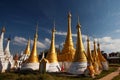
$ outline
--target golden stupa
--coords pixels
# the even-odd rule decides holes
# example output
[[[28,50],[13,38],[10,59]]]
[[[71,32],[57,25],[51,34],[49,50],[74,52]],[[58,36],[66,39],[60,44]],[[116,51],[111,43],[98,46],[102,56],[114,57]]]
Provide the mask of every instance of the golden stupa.
[[[46,57],[46,58],[48,61],[47,65],[46,66],[46,72],[60,72],[61,69],[59,65],[57,57],[57,53],[55,49],[55,22],[54,24],[54,28],[52,30],[52,35],[50,48]]]
[[[58,62],[57,55],[55,48],[55,25],[54,23],[54,28],[52,30],[52,36],[50,48],[46,58],[47,59],[49,63]]]
[[[100,49],[100,44],[98,42],[98,50],[97,48],[98,55],[98,59],[99,57],[100,62],[102,65],[102,69],[104,70],[108,70],[109,68],[108,62],[107,61],[103,56]]]
[[[88,74],[90,74],[90,76],[94,78],[95,71],[94,70],[93,63],[93,59],[91,55],[90,44],[89,37],[87,37],[87,58],[88,64],[87,68],[88,70]]]
[[[91,62],[89,63],[93,62],[91,63],[95,62],[93,60],[93,58],[91,54],[90,45],[90,41],[88,36],[87,38],[87,55],[88,63]]]
[[[96,47],[96,42],[94,41],[93,43],[94,45],[93,58],[94,63],[93,64],[95,72],[96,75],[100,74],[102,67],[102,66],[98,57],[98,55]]]
[[[34,37],[34,41],[32,50],[30,55],[27,61],[29,63],[38,63],[39,62],[38,58],[37,49],[37,45],[38,33],[37,34],[38,30],[38,26],[37,24],[36,33]]]
[[[68,62],[72,62],[72,61],[74,57],[75,51],[73,42],[72,38],[71,25],[71,14],[69,11],[68,16],[68,29],[66,38],[65,42],[63,46],[63,48],[61,52],[61,53],[58,54],[58,61],[61,62],[67,61]]]
[[[84,73],[87,68],[87,60],[85,51],[82,40],[81,29],[80,31],[81,26],[79,21],[79,17],[78,19],[77,28],[77,38],[76,49],[74,57],[74,59],[71,64],[70,67],[67,72],[73,74],[84,74]]]
[[[97,45],[98,47],[97,51],[98,53],[99,60],[102,62],[106,62],[106,60],[101,53],[100,46],[99,42]]]
[[[87,62],[86,54],[85,51],[82,40],[81,29],[80,31],[81,26],[79,21],[79,17],[78,19],[77,30],[77,37],[76,50],[74,60],[74,62]]]
[[[25,51],[23,52],[25,53],[23,54],[30,55],[30,39],[29,38]]]

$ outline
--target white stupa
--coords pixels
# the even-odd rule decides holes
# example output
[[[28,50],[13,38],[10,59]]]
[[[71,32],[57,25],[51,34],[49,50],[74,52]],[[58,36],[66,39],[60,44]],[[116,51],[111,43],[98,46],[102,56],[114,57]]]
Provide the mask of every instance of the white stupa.
[[[13,60],[13,55],[11,55],[9,46],[10,44],[10,40],[12,39],[8,38],[7,46],[6,47],[4,53],[6,62],[7,60],[8,62],[8,70],[11,68],[13,68],[14,61]]]
[[[5,26],[4,28],[3,26],[2,31],[0,38],[0,72],[4,72],[10,70],[13,65],[13,57],[10,53],[9,46],[10,40],[8,38],[8,42],[4,52],[3,47],[3,42],[4,38]]]

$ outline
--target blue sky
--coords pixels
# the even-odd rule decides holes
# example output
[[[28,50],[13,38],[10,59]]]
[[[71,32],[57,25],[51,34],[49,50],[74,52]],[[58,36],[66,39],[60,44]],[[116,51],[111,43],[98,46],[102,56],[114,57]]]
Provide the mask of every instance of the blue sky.
[[[29,37],[31,38],[31,44],[33,41],[33,39],[37,22],[38,22],[39,26],[39,30],[38,35],[39,33],[38,44],[38,53],[43,50],[49,48],[50,41],[51,37],[51,32],[50,32],[53,27],[53,23],[55,19],[57,33],[56,34],[56,46],[61,45],[64,43],[66,35],[67,27],[67,15],[69,11],[71,12],[72,16],[72,26],[73,40],[75,45],[76,43],[76,33],[77,17],[79,16],[80,18],[81,28],[83,36],[83,40],[87,39],[86,38],[86,35],[89,35],[91,39],[91,48],[93,47],[92,45],[93,37],[99,39],[99,40],[101,44],[101,49],[105,51],[105,52],[120,51],[120,24],[120,0],[0,0],[0,25],[2,29],[3,24],[6,28],[5,38],[9,37],[10,34],[11,36],[11,41],[10,46],[11,52],[12,54],[19,53],[25,49],[26,45],[26,43]],[[6,40],[4,40],[4,45],[6,45]],[[83,44],[86,44],[85,40]]]

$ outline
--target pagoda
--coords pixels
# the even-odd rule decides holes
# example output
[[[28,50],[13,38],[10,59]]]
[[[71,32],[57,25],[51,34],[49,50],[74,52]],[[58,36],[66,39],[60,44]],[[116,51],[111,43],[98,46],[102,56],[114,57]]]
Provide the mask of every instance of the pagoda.
[[[102,65],[103,70],[108,70],[109,68],[108,62],[107,61],[103,56],[100,49],[100,45],[98,41],[97,47],[98,45],[97,53],[98,51],[98,57]]]
[[[93,45],[94,43],[94,50],[92,54],[93,54],[93,59],[94,63],[93,64],[95,72],[95,75],[99,75],[101,73],[102,67],[102,66],[99,59],[96,47],[96,43],[94,39]]]
[[[37,33],[38,29],[38,25],[37,24],[36,33],[34,37],[34,41],[33,45],[32,50],[28,59],[22,64],[21,69],[22,70],[39,70],[39,61],[37,51],[37,44],[38,34]]]
[[[5,26],[4,28],[3,26],[0,38],[0,72],[4,72],[10,70],[13,65],[13,57],[10,53],[9,47],[10,41],[9,37],[8,40],[8,42],[4,52],[3,47],[3,43],[5,30]]]
[[[95,77],[95,73],[93,65],[93,59],[91,54],[90,45],[90,41],[88,36],[87,38],[87,62],[88,60],[87,70],[85,71],[85,75],[90,75],[93,79]]]
[[[77,38],[76,49],[73,62],[72,63],[68,71],[68,73],[75,74],[84,74],[84,72],[87,68],[87,60],[85,51],[82,40],[81,29],[80,30],[81,26],[78,18],[77,31]]]
[[[5,57],[4,55],[3,44],[5,29],[5,27],[3,27],[1,32],[0,41],[0,59],[3,60],[4,60],[4,56]]]
[[[7,60],[9,65],[8,66],[8,70],[13,67],[14,63],[13,59],[13,55],[11,55],[10,50],[10,46],[9,48],[10,43],[10,39],[11,41],[10,36],[7,41],[7,45],[4,52],[5,58],[5,60]]]
[[[63,48],[61,52],[61,53],[58,54],[58,60],[62,67],[62,64],[64,64],[65,70],[66,72],[68,70],[70,66],[72,61],[73,61],[75,52],[75,50],[72,38],[71,24],[71,18],[72,16],[70,12],[68,14],[68,27],[67,34],[65,42],[63,46]]]
[[[25,61],[25,60],[29,58],[30,54],[30,39],[29,39],[27,44],[26,47],[26,48],[20,58],[21,63]]]
[[[47,66],[46,71],[49,72],[60,72],[60,70],[61,70],[58,62],[57,55],[55,48],[55,24],[54,27],[52,30],[52,35],[50,48],[46,58],[48,61],[47,65],[46,68]]]

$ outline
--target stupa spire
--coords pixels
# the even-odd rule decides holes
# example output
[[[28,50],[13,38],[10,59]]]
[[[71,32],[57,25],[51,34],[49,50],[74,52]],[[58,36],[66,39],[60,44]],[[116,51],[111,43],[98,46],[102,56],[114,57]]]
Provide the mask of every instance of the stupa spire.
[[[88,61],[89,63],[93,63],[93,59],[91,54],[90,45],[90,41],[88,35],[87,37],[87,55]]]
[[[3,25],[2,32],[5,32],[5,27]]]
[[[77,36],[76,49],[73,61],[72,62],[68,71],[68,73],[77,74],[84,74],[84,73],[87,68],[87,60],[84,48],[82,40],[81,30],[80,27],[81,27],[80,22],[76,24],[78,25],[76,26],[77,28]]]
[[[0,55],[4,55],[3,48],[3,42],[5,30],[5,27],[3,26],[1,31],[0,40]]]
[[[107,61],[103,56],[101,53],[99,41],[97,45],[98,46],[97,53],[98,51],[98,55],[101,65],[102,63],[103,70],[108,70],[109,68],[108,62]]]
[[[36,62],[40,62],[38,60],[37,48],[37,44],[38,34],[38,25],[37,23],[36,29],[36,33],[34,37],[34,41],[32,50],[29,58],[28,57],[28,62],[32,63]]]
[[[87,62],[87,60],[85,55],[85,51],[82,40],[81,28],[80,30],[81,27],[80,22],[78,22],[77,27],[77,39],[76,50],[74,60],[76,62]]]
[[[101,68],[102,70],[102,66],[99,59],[97,51],[96,44],[95,39],[93,43],[94,43],[94,63],[95,61],[98,65],[100,70]]]
[[[24,54],[29,55],[30,55],[30,38],[29,38],[26,48],[24,52]]]
[[[42,59],[44,59],[45,58],[44,51],[42,54]]]
[[[63,44],[62,54],[70,54],[67,56],[69,57],[65,59],[64,57],[62,58],[64,62],[65,61],[72,61],[73,59],[73,57],[75,53],[74,45],[73,42],[72,37],[71,24],[71,16],[72,18],[70,11],[68,14],[68,27],[66,39],[64,45]]]
[[[102,56],[100,48],[100,45],[98,41],[97,47],[98,45],[97,53],[98,51],[98,56],[100,60],[100,61],[105,62],[106,62],[106,59]]]
[[[12,39],[8,38],[7,47],[6,45],[5,51],[5,55],[10,55],[10,51],[9,48],[10,40]]]
[[[57,56],[55,48],[55,30],[56,32],[55,28],[55,24],[54,22],[54,26],[52,30],[52,35],[50,48],[46,58],[49,62],[49,63],[58,62],[57,60]]]
[[[93,59],[91,55],[90,45],[90,41],[88,35],[87,38],[87,57],[88,63],[87,68],[89,72],[88,75],[89,73],[91,77],[94,77],[95,71],[94,70],[93,63]]]

